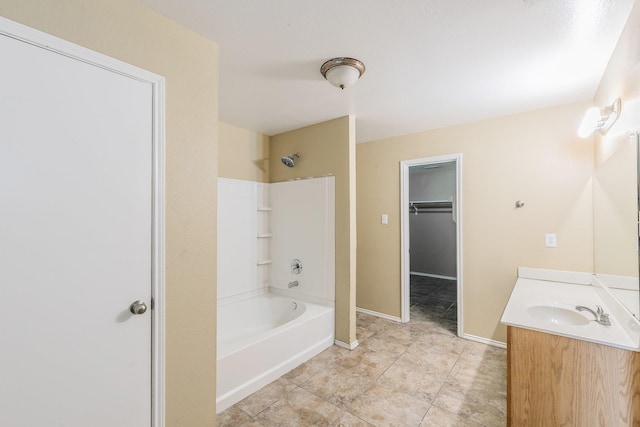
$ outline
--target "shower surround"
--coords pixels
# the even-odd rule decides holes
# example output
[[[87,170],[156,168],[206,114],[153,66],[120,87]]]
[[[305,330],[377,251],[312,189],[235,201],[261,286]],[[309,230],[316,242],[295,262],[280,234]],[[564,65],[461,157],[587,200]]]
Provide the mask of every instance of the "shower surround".
[[[255,391],[332,345],[334,340],[335,260],[335,232],[334,177],[326,177],[269,184],[222,178],[218,178],[218,339],[217,412],[221,411]]]

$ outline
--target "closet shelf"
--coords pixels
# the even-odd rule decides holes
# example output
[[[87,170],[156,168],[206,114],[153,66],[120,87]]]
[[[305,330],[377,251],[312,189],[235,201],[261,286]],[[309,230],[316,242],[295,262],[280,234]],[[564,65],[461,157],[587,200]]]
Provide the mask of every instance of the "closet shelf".
[[[454,203],[450,200],[413,200],[408,202],[411,205],[428,205],[432,207],[435,205],[450,206]]]

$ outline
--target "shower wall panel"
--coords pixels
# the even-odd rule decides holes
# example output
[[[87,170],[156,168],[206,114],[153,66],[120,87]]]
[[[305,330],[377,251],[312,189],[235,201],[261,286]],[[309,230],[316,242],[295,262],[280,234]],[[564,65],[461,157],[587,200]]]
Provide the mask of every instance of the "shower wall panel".
[[[273,259],[271,270],[271,286],[277,288],[293,292],[297,294],[333,302],[335,297],[335,177],[324,177],[311,179],[274,183],[270,187],[272,207]],[[298,274],[292,273],[291,263],[295,258],[301,261],[302,269]],[[299,285],[289,288],[289,284],[297,281]]]
[[[258,245],[258,190],[261,183],[223,178],[218,178],[218,249],[217,253],[218,269],[217,276],[218,288],[218,299],[229,297],[248,292],[258,290],[262,285],[257,279]]]

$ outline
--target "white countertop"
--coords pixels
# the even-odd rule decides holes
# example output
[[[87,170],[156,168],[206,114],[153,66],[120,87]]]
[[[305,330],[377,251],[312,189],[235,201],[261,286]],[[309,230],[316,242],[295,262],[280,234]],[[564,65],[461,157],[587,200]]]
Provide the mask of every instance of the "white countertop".
[[[594,281],[588,282],[589,273],[578,273],[520,268],[517,281],[502,317],[501,322],[508,325],[529,329],[635,351],[640,351],[640,324],[611,294],[609,290],[600,286]],[[528,308],[534,306],[546,306],[564,308],[584,316],[589,321],[582,325],[575,325],[561,322],[557,323],[536,315]],[[595,322],[593,314],[586,312],[579,312],[574,308],[579,305],[589,307],[595,311],[596,305],[600,305],[606,313],[610,314],[611,326],[605,326]]]

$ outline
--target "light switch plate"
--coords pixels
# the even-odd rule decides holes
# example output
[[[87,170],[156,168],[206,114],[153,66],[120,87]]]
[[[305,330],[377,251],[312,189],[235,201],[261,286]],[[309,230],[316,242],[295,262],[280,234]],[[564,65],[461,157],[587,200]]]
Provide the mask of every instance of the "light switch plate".
[[[388,214],[382,214],[381,217],[381,224],[386,225],[388,224]]]

